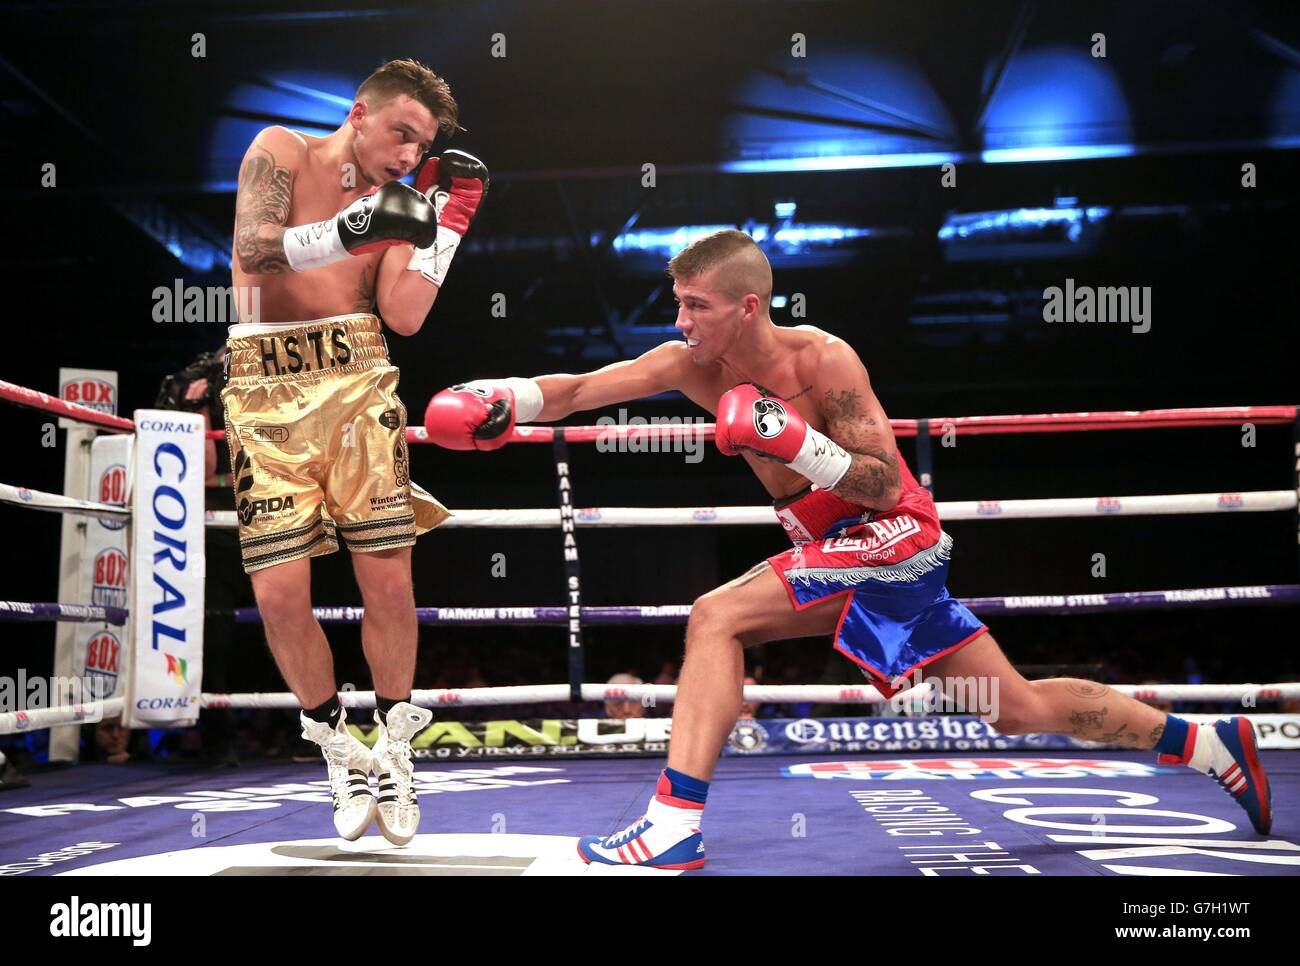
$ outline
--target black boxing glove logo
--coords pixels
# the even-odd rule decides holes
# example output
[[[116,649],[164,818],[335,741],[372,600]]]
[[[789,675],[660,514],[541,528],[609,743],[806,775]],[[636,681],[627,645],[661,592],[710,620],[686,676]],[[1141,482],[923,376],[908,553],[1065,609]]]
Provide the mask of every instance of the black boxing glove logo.
[[[754,422],[755,430],[761,438],[771,439],[779,435],[787,425],[788,419],[786,411],[778,401],[770,398],[765,398],[754,401],[753,406]]]
[[[356,235],[363,235],[367,230],[371,220],[374,202],[374,195],[366,195],[358,200],[345,214],[344,219],[347,228]]]

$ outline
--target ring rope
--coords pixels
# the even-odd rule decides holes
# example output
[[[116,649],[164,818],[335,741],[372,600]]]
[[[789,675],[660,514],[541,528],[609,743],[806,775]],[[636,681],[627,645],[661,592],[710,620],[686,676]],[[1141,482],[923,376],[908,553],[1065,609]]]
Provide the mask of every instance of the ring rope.
[[[1249,707],[1260,702],[1300,698],[1300,683],[1267,684],[1169,684],[1111,685],[1116,691],[1142,701],[1187,701],[1240,703]],[[414,690],[410,703],[431,708],[564,703],[569,700],[569,684],[430,690]],[[763,704],[883,704],[888,702],[874,687],[825,685],[751,685],[743,688],[744,701]],[[114,698],[102,702],[0,713],[0,735],[80,722],[99,714],[108,719],[122,713],[124,698]],[[673,703],[677,689],[675,685],[634,685],[614,686],[588,682],[580,687],[582,701],[633,700],[648,704]],[[203,693],[199,699],[203,708],[302,710],[299,700],[290,692],[271,693]],[[353,708],[374,708],[374,691],[349,691],[340,694],[343,705]],[[895,696],[901,702],[928,692],[929,685],[924,684]]]
[[[1107,516],[1137,516],[1288,511],[1297,508],[1297,493],[1291,490],[1125,496],[936,502],[942,520],[1044,519]],[[574,525],[581,527],[768,525],[777,522],[771,505],[748,506],[682,507],[584,507],[573,511]],[[563,524],[560,510],[547,508],[457,510],[440,526],[452,528],[555,528]],[[208,526],[231,528],[239,525],[235,511],[209,511],[206,516]]]
[[[1030,613],[1058,615],[1092,611],[1149,611],[1208,606],[1282,606],[1300,603],[1300,585],[1249,585],[1095,594],[1012,595],[958,599],[977,615]],[[417,607],[417,620],[424,625],[564,625],[574,616],[569,606],[505,606],[501,607]],[[692,605],[641,605],[581,606],[580,618],[587,623],[609,625],[682,624],[688,619]],[[360,624],[365,610],[360,606],[324,606],[313,608],[313,615],[323,624]],[[261,624],[260,612],[255,608],[237,608],[232,612],[236,624]]]

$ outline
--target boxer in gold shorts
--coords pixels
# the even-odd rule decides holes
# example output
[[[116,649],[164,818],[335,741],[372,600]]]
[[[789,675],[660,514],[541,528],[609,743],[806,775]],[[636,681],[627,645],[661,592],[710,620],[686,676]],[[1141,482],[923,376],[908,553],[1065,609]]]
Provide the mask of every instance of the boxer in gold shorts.
[[[417,534],[433,528],[449,515],[443,506],[410,480],[405,407],[397,396],[398,370],[390,364],[379,318],[365,314],[325,319],[279,332],[231,339],[227,388],[223,394],[244,565],[249,574],[282,563],[338,550],[338,536],[354,553],[412,546]]]
[[[405,408],[397,395],[398,372],[390,360],[383,328],[409,336],[420,330],[441,288],[451,260],[487,190],[487,168],[475,157],[454,149],[424,160],[438,131],[457,131],[458,108],[445,81],[416,61],[385,63],[360,86],[348,116],[335,132],[320,138],[273,126],[260,131],[243,158],[237,193],[232,272],[241,321],[230,330],[226,385],[222,393],[244,569],[250,576],[268,641],[278,667],[301,704],[303,736],[321,746],[329,772],[336,830],[347,840],[359,838],[374,820],[394,844],[408,844],[419,828],[410,741],[432,715],[411,703],[418,630],[411,576],[411,548],[417,536],[446,519],[447,510],[410,480]],[[349,550],[364,606],[361,639],[376,691],[378,735],[372,750],[347,731],[328,642],[312,612],[310,558],[337,550],[341,542]],[[370,772],[377,776],[378,796],[371,789]],[[414,172],[414,188],[400,181]]]

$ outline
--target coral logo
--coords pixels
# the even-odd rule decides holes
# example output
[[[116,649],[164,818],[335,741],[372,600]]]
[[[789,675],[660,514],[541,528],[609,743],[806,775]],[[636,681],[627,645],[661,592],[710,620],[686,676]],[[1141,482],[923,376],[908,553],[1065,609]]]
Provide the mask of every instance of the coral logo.
[[[994,501],[977,501],[976,514],[988,516],[1000,515],[1003,511],[1000,501],[992,500]]]
[[[195,704],[199,701],[198,695],[189,697],[143,697],[137,700],[135,707],[139,710],[183,709]]]
[[[1115,497],[1102,497],[1097,499],[1096,508],[1097,513],[1113,513],[1122,511],[1122,505],[1120,499]]]
[[[603,517],[600,508],[581,508],[576,511],[575,516],[577,520],[589,522],[599,521]]]
[[[1218,496],[1218,506],[1222,509],[1232,509],[1244,507],[1244,501],[1241,493],[1223,493]]]
[[[176,657],[170,654],[164,653],[167,664],[167,674],[179,685],[183,685],[187,683],[188,661],[184,659]]]
[[[702,522],[714,521],[719,517],[715,508],[698,508],[694,510],[692,516],[694,520]]]

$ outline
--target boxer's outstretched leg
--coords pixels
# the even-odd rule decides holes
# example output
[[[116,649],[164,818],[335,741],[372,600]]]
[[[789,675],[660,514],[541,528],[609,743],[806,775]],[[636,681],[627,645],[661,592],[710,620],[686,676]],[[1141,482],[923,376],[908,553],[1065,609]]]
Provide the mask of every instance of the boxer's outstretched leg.
[[[699,868],[705,861],[699,823],[716,760],[739,715],[743,684],[743,651],[746,647],[773,640],[833,634],[843,601],[833,599],[796,613],[782,579],[765,561],[742,576],[696,600],[688,622],[685,659],[678,682],[668,763],[645,815],[624,830],[608,837],[586,836],[579,841],[579,852],[587,862],[649,865],[660,868]]]
[[[1086,740],[1159,751],[1163,763],[1183,763],[1215,778],[1246,811],[1254,828],[1263,835],[1271,829],[1271,804],[1268,780],[1258,757],[1253,729],[1245,717],[1235,717],[1205,727],[1163,712],[1101,684],[1080,679],[1060,678],[1028,681],[1013,668],[991,635],[985,633],[958,652],[935,661],[927,670],[926,678],[939,679],[949,696],[965,693],[995,694],[997,699],[983,718],[1003,734],[1061,734]],[[969,680],[981,677],[998,683],[996,688],[970,688]]]

